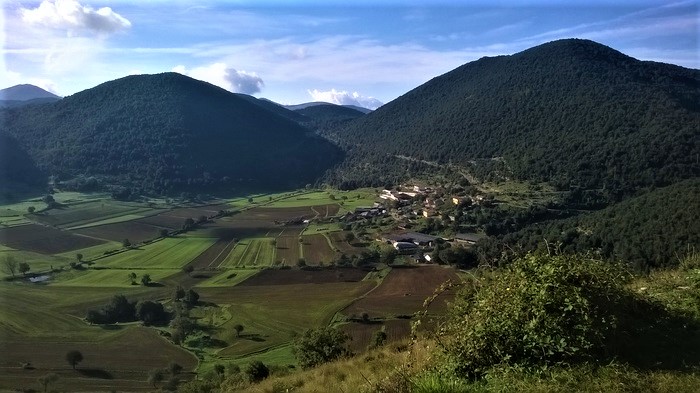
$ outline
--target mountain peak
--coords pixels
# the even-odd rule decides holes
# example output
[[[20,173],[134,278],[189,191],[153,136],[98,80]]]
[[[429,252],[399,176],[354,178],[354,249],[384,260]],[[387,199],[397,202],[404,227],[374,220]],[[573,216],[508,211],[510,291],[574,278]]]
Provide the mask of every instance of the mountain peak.
[[[59,99],[60,97],[39,87],[29,84],[21,84],[0,90],[0,100],[6,100],[25,101],[43,98],[50,98]]]

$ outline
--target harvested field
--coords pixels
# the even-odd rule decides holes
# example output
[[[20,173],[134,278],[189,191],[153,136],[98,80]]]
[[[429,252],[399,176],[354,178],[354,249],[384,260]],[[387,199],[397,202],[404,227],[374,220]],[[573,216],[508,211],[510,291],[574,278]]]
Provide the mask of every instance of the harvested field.
[[[366,312],[371,318],[380,317],[406,315],[410,315],[422,309],[425,299],[434,294],[436,288],[448,280],[459,280],[455,269],[438,266],[422,266],[418,267],[393,268],[389,274],[378,288],[365,298],[359,300],[343,311],[347,315],[357,317]],[[432,303],[429,311],[442,311],[446,306],[445,301],[454,295],[449,292],[445,292]]]
[[[9,389],[34,389],[38,387],[37,378],[50,372],[57,373],[60,379],[50,387],[61,391],[107,391],[117,389],[121,391],[153,391],[152,386],[145,383],[149,370],[156,367],[165,368],[172,360],[183,366],[184,370],[191,371],[198,364],[195,356],[171,344],[157,334],[155,330],[141,327],[131,327],[115,333],[108,333],[109,337],[100,341],[85,340],[78,337],[32,338],[0,342],[0,351],[3,355],[0,359],[0,390]],[[79,350],[85,358],[74,371],[64,359],[66,353],[71,350]],[[24,362],[30,362],[35,369],[26,370],[19,366]],[[99,326],[85,329],[100,330]]]
[[[328,233],[328,236],[331,240],[333,245],[342,253],[348,255],[357,255],[368,250],[364,247],[356,247],[345,240],[345,235],[352,232],[348,231],[341,231],[339,232],[334,232]]]
[[[327,264],[335,260],[338,255],[331,248],[326,237],[320,234],[313,235],[306,235],[302,236],[303,240],[302,247],[303,257],[308,265],[314,265]]]
[[[226,259],[226,258],[234,247],[236,243],[235,241],[226,239],[219,239],[210,247],[204,251],[188,264],[192,266],[196,269],[213,268],[219,267]]]
[[[160,236],[160,230],[170,228],[156,226],[136,221],[124,222],[112,224],[91,227],[79,229],[73,232],[92,237],[108,240],[118,241],[120,242],[125,239],[129,239],[133,243],[140,243],[147,240],[151,240]]]
[[[299,243],[298,236],[281,236],[276,239],[276,262],[283,265],[292,266],[296,266],[297,263],[300,257],[300,244]]]
[[[353,322],[342,326],[341,330],[347,333],[352,338],[349,344],[350,350],[356,353],[361,353],[367,349],[375,332],[383,328],[387,334],[387,342],[397,341],[408,337],[411,331],[411,321],[407,319],[394,319],[390,320],[365,323]]]
[[[285,227],[276,240],[276,263],[278,264],[290,266],[296,266],[297,263],[300,257],[300,249],[299,236],[303,228],[301,227]]]
[[[339,268],[335,269],[308,270],[294,269],[265,269],[255,276],[239,284],[241,286],[260,286],[283,285],[308,284],[320,284],[340,282],[356,282],[360,281],[366,276],[367,272],[360,269],[350,268]]]
[[[77,235],[68,231],[61,230],[50,227],[34,224],[29,224],[6,228],[0,228],[0,243],[14,249],[31,251],[44,254],[56,254],[79,249],[90,247],[104,243],[104,241],[90,237]]]

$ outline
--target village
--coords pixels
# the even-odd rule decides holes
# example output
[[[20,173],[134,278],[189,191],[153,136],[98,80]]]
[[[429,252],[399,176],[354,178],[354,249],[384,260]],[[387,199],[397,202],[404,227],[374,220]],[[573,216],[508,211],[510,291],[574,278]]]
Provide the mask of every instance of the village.
[[[349,228],[361,228],[370,226],[377,231],[360,232],[367,238],[392,247],[401,260],[417,263],[447,263],[437,256],[440,250],[451,247],[455,249],[468,249],[487,235],[477,232],[463,232],[455,229],[460,229],[455,220],[463,212],[477,206],[492,207],[497,203],[492,196],[480,193],[474,188],[452,188],[448,191],[441,187],[429,187],[417,185],[404,185],[390,189],[382,189],[377,196],[382,201],[375,202],[372,206],[360,207],[338,218]],[[452,230],[435,230],[434,222],[439,222],[445,227],[452,227]]]

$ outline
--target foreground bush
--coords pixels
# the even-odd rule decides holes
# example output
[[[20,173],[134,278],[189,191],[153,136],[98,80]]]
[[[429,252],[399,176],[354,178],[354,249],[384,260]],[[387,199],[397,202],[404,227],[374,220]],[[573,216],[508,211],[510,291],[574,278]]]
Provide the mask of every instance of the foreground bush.
[[[449,320],[440,333],[443,348],[449,359],[448,364],[461,375],[478,378],[495,365],[516,365],[523,366],[560,365],[588,360],[605,352],[606,341],[616,326],[615,305],[620,304],[626,275],[614,265],[580,257],[562,256],[527,255],[502,271],[475,280],[458,295],[450,312]]]

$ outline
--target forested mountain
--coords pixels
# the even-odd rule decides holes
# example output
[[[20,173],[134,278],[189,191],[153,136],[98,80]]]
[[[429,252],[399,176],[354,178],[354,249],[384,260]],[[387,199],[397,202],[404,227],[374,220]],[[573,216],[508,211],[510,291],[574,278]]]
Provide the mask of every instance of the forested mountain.
[[[342,158],[342,153],[335,146],[294,122],[265,109],[260,105],[212,85],[175,73],[131,76],[105,83],[50,104],[3,110],[6,131],[15,137],[28,152],[39,168],[62,179],[91,175],[109,182],[129,185],[148,192],[166,192],[182,190],[209,189],[240,184],[272,188],[292,187],[314,182],[327,168]]]
[[[345,106],[330,104],[322,104],[318,105],[312,105],[292,111],[305,118],[300,123],[316,131],[322,135],[327,135],[329,131],[344,125],[353,120],[365,115],[365,112]]]
[[[643,269],[675,264],[679,258],[693,252],[693,248],[700,243],[700,178],[684,180],[671,186],[656,189],[595,212],[561,220],[532,225],[520,231],[484,241],[480,245],[480,251],[495,260],[501,257],[504,250],[532,250],[546,247],[545,238],[552,249],[557,248],[564,252],[583,253],[593,250],[602,257],[624,261]]]
[[[618,195],[630,195],[637,189],[651,185],[662,186],[699,174],[700,141],[698,135],[700,120],[700,71],[666,64],[639,61],[603,45],[588,40],[568,39],[544,44],[513,55],[484,58],[464,65],[432,80],[344,127],[337,128],[330,137],[352,152],[352,159],[330,178],[331,182],[356,184],[358,180],[372,178],[367,171],[371,170],[390,178],[404,174],[410,164],[404,163],[398,169],[388,157],[398,155],[416,162],[452,163],[465,167],[482,179],[492,176],[550,182],[562,190],[573,186],[586,189],[603,187]]]
[[[0,198],[9,199],[15,193],[12,191],[35,190],[45,190],[47,182],[46,176],[40,172],[29,155],[17,142],[15,138],[0,131],[0,190],[2,190]]]

